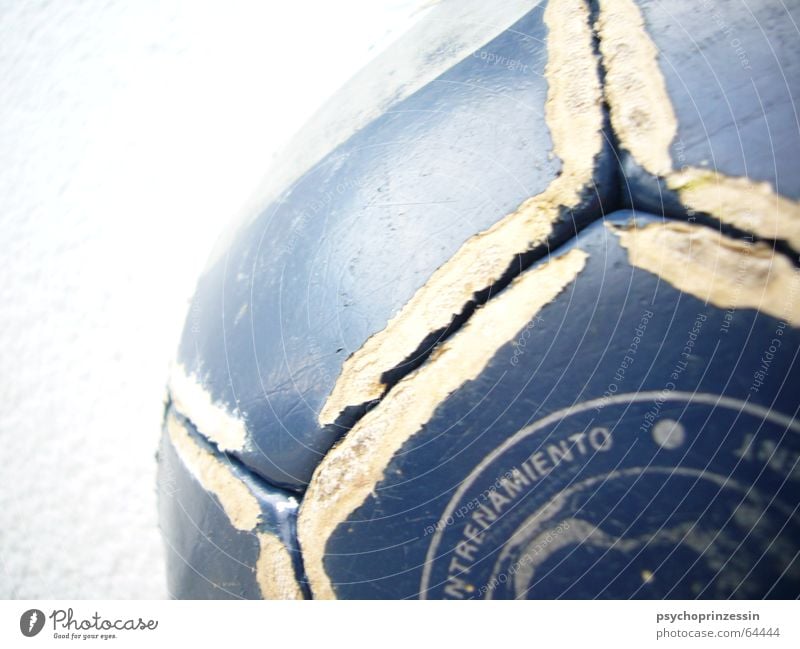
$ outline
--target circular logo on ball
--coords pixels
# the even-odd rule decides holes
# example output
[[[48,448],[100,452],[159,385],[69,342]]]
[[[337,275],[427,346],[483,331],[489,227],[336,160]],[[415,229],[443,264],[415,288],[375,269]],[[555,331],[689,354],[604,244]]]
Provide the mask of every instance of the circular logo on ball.
[[[31,637],[35,636],[43,629],[45,621],[44,613],[38,609],[29,609],[22,614],[20,618],[20,629],[23,635],[27,637]]]
[[[647,392],[594,400],[553,413],[513,435],[484,458],[461,483],[435,528],[420,586],[422,598],[722,598],[797,597],[800,587],[800,522],[796,514],[800,500],[800,424],[789,417],[751,403],[717,395],[673,392]]]

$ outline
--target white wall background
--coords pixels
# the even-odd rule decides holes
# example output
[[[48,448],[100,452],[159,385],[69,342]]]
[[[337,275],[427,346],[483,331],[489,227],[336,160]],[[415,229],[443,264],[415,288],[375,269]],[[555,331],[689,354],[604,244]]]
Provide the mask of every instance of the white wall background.
[[[155,461],[163,390],[168,364],[176,345],[195,280],[219,232],[267,172],[277,150],[336,88],[410,24],[423,0],[348,0],[304,2],[182,2],[175,0],[40,2],[0,0],[0,447],[0,598],[151,598],[165,596],[161,544],[156,522]]]

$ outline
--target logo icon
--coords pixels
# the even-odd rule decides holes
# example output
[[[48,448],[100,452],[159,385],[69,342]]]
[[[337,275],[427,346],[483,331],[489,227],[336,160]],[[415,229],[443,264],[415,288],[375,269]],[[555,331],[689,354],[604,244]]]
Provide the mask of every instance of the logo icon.
[[[31,609],[24,612],[20,618],[20,629],[23,635],[27,637],[32,637],[37,635],[43,628],[45,621],[45,615],[41,610],[35,609]]]
[[[723,395],[672,391],[617,394],[610,400],[595,399],[554,412],[512,435],[483,458],[461,482],[436,525],[419,589],[425,596],[457,599],[590,598],[607,596],[610,584],[619,598],[710,597],[720,599],[735,595],[752,599],[764,596],[788,597],[793,593],[789,575],[794,551],[783,545],[800,537],[800,523],[795,515],[800,495],[785,485],[797,478],[796,461],[800,452],[800,422],[776,411]]]

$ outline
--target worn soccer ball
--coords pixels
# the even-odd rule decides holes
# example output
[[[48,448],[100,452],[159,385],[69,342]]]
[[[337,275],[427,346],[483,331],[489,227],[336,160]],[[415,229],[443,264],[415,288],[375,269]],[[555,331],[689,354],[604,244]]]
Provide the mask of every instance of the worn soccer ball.
[[[438,4],[406,35],[352,80],[300,134],[242,220],[216,252],[199,282],[171,376],[159,460],[160,521],[168,551],[169,589],[175,597],[356,598],[660,598],[797,597],[800,593],[800,420],[800,272],[799,78],[798,10],[765,1],[737,4],[619,0],[486,3],[462,0]]]

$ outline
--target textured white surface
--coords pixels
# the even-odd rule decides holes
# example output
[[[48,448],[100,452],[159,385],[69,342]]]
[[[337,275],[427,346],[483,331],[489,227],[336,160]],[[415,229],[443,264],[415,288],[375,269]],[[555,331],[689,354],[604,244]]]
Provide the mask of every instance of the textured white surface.
[[[88,1],[64,3],[0,3],[0,300],[0,596],[26,598],[132,598],[165,596],[161,544],[157,528],[154,475],[163,386],[194,283],[216,236],[264,175],[276,150],[348,76],[405,27],[419,0],[287,3],[146,1],[133,3]]]

